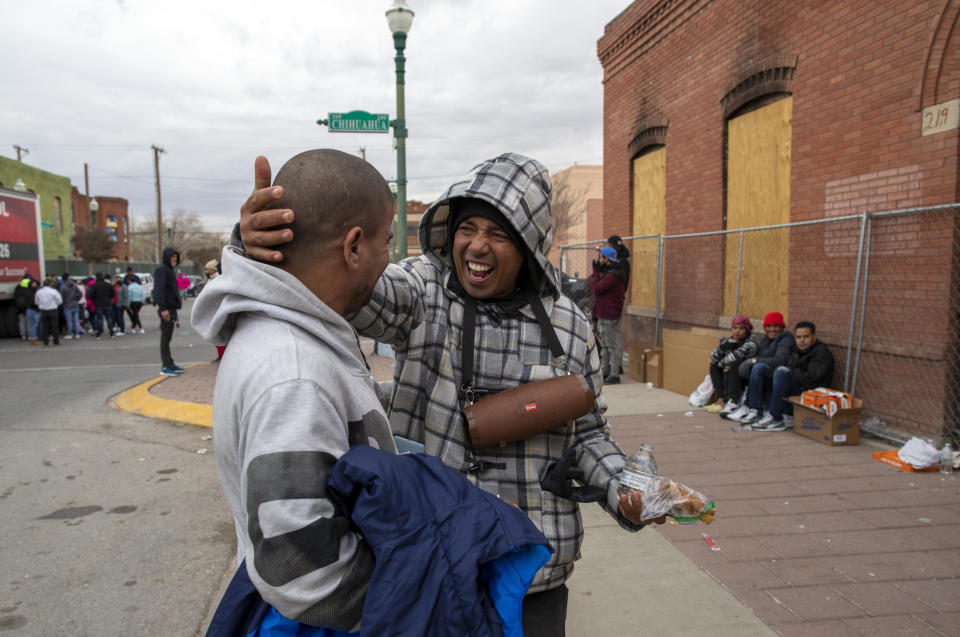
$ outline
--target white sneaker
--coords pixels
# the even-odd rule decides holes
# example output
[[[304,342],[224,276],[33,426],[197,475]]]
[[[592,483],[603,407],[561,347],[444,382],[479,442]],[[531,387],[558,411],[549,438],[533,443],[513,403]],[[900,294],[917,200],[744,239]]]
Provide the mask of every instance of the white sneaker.
[[[744,413],[735,419],[744,424],[751,424],[759,420],[760,416],[758,410],[747,408],[745,413]],[[731,416],[731,420],[733,419]]]
[[[718,413],[722,417],[726,417],[738,409],[739,405],[735,402],[729,399],[724,406]]]
[[[144,334],[145,332],[146,331],[142,328],[140,328],[139,331],[140,334]]]
[[[65,335],[63,337],[64,340],[68,340],[72,339],[72,336],[69,334]]]
[[[774,418],[768,413],[754,423],[752,423],[754,429],[761,429],[765,428],[774,421]]]
[[[745,416],[750,409],[745,405],[741,405],[732,411],[726,414],[722,414],[720,415],[729,420],[738,421],[744,416]]]

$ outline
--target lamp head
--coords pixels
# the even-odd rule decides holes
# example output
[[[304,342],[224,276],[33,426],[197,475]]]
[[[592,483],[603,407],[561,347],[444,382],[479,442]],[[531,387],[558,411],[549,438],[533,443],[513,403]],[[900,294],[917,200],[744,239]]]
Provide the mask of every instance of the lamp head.
[[[391,33],[400,33],[407,34],[411,29],[414,13],[409,7],[404,0],[395,0],[390,8],[386,11],[386,15]]]
[[[92,212],[96,212],[99,208],[99,204],[96,198],[92,198],[89,203],[89,207]]]

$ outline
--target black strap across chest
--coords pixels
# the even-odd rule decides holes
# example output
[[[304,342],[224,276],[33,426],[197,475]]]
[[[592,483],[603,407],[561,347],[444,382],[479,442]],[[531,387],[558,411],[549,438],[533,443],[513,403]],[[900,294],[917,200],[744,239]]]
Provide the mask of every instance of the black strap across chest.
[[[463,333],[461,349],[462,376],[461,391],[466,392],[472,391],[474,371],[476,320],[476,299],[469,295],[465,295],[464,308]],[[528,294],[529,303],[535,315],[543,336],[546,340],[556,363],[566,368],[566,358],[562,345],[537,293],[531,290]]]

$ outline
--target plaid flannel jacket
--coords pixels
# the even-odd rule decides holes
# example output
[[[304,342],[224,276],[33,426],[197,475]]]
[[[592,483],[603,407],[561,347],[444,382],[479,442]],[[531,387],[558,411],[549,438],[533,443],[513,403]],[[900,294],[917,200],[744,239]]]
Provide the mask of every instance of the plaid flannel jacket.
[[[625,460],[622,450],[609,438],[597,349],[590,324],[575,304],[559,292],[556,273],[545,257],[552,239],[549,202],[550,183],[547,171],[539,162],[510,153],[482,163],[448,189],[424,214],[418,235],[425,254],[388,267],[375,289],[370,303],[350,320],[361,334],[396,346],[395,379],[390,414],[393,433],[425,443],[426,453],[439,457],[446,465],[467,475],[477,486],[524,510],[550,541],[555,553],[537,575],[529,592],[552,589],[566,581],[579,554],[583,531],[577,503],[543,491],[539,483],[550,463],[559,460],[566,448],[574,447],[589,484],[605,488],[609,497],[599,503],[627,530],[639,529],[617,513],[616,480]],[[464,301],[446,285],[455,272],[445,249],[450,199],[476,196],[496,206],[518,230],[544,275],[541,299],[566,354],[569,372],[584,374],[596,395],[595,408],[572,424],[499,448],[474,449],[469,442],[459,394]],[[561,375],[567,371],[557,367],[529,304],[511,315],[494,303],[477,301],[474,379],[478,394],[501,391],[525,383]]]

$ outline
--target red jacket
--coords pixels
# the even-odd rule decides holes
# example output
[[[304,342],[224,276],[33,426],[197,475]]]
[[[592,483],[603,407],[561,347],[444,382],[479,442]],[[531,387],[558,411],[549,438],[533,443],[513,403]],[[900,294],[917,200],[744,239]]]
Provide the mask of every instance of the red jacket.
[[[590,278],[590,284],[593,296],[592,313],[594,318],[610,320],[617,320],[621,316],[626,290],[626,285],[618,269],[616,272],[612,269],[604,271],[595,269]]]

